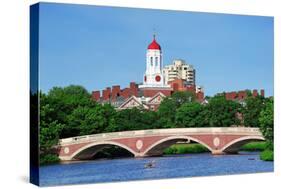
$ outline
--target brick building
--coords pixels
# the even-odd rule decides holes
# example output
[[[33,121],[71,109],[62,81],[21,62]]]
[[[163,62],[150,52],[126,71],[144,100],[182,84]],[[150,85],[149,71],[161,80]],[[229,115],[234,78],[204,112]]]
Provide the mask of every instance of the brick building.
[[[260,91],[260,95],[256,89],[255,88],[252,92],[248,90],[236,91],[221,93],[224,94],[225,98],[228,100],[233,100],[242,101],[247,97],[249,93],[251,93],[253,97],[257,97],[259,95],[263,97],[264,97],[265,94],[264,89],[261,89]]]

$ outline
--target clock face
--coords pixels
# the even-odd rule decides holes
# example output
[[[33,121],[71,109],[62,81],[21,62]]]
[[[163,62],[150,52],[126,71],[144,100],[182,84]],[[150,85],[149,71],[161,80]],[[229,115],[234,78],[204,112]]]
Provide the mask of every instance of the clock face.
[[[158,74],[155,78],[156,81],[159,82],[161,81],[161,78]]]

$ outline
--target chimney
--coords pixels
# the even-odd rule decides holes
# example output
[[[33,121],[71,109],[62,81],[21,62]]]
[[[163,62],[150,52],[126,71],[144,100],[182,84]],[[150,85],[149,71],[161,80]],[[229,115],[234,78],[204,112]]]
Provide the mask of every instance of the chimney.
[[[258,96],[258,92],[255,88],[253,91],[253,97],[257,97]]]
[[[111,90],[110,87],[107,87],[107,88],[103,90],[102,96],[103,100],[107,101],[108,100],[109,100],[111,94]]]
[[[93,91],[92,94],[92,99],[96,101],[98,101],[100,98],[100,91]]]
[[[116,97],[119,96],[121,91],[120,90],[120,86],[118,85],[114,86],[112,88],[112,100],[116,100]]]
[[[260,90],[260,94],[263,98],[265,96],[265,92],[264,89],[262,89]]]

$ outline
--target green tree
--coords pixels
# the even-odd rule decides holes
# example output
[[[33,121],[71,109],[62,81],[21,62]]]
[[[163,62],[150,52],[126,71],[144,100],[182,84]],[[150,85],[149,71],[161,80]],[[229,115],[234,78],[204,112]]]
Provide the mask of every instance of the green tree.
[[[143,129],[154,129],[161,128],[161,126],[159,122],[158,123],[159,118],[157,112],[153,111],[145,111],[143,112],[142,113],[142,119],[143,125]]]
[[[171,96],[171,98],[174,102],[176,106],[176,108],[179,108],[182,104],[190,102],[194,102],[196,98],[195,97],[194,93],[186,91],[180,91],[173,93]]]
[[[160,128],[174,128],[175,126],[175,113],[177,109],[177,108],[176,104],[174,100],[170,98],[165,98],[161,103],[159,107],[157,112],[159,119],[158,121],[157,121]]]
[[[59,138],[59,134],[64,125],[57,123],[57,121],[54,121],[48,124],[41,124],[40,127],[40,138],[39,136],[40,144],[40,153],[44,154],[45,153],[50,152],[52,151],[54,146],[57,145]]]
[[[68,129],[73,131],[70,132],[73,133],[78,133],[75,135],[86,135],[100,133],[105,131],[107,127],[111,127],[115,124],[114,121],[114,114],[116,113],[114,109],[111,105],[107,104],[103,105],[99,104],[94,104],[91,106],[80,106],[73,110],[73,111],[68,117]]]
[[[55,113],[50,117],[50,119],[59,121],[57,122],[65,125],[61,133],[60,134],[60,138],[70,137],[79,135],[81,131],[81,128],[79,128],[79,124],[75,124],[82,121],[78,118],[83,116],[77,112],[81,113],[83,108],[89,107],[95,107],[96,103],[95,101],[91,100],[91,96],[86,89],[81,86],[71,85],[66,87],[56,87],[52,88],[46,96],[47,96],[50,105],[54,110]],[[70,119],[74,116],[76,116],[77,120]]]
[[[55,111],[50,105],[48,101],[48,97],[42,93],[40,93],[40,110],[39,117],[40,115],[39,130],[39,146],[40,160],[40,164],[53,163],[59,161],[59,160],[55,152],[55,145],[57,145],[59,138],[60,133],[64,126],[64,125],[53,119],[56,112]]]
[[[71,85],[70,86],[64,87],[55,87],[51,89],[47,95],[51,106],[56,112],[55,116],[57,116],[53,119],[55,119],[62,123],[66,123],[67,121],[67,115],[71,114],[72,111],[79,106],[86,106],[92,103],[91,97],[87,90],[81,86]]]
[[[54,109],[52,108],[48,102],[48,97],[40,92],[40,120],[39,131],[40,138],[39,136],[40,144],[40,150],[42,151],[46,151],[50,149],[53,145],[57,144],[59,137],[60,132],[63,128],[63,124],[59,124],[58,120],[53,119],[55,113],[56,113]]]
[[[115,121],[116,127],[119,129],[116,131],[136,130],[139,130],[144,129],[143,118],[142,111],[137,108],[134,108],[130,109],[125,109],[117,112],[115,117]]]
[[[240,124],[240,120],[236,117],[237,112],[241,111],[241,105],[237,102],[229,100],[226,100],[224,96],[217,96],[212,98],[211,98],[205,108],[206,113],[205,111],[206,116],[209,121],[209,126],[212,127],[228,127],[228,126]]]
[[[250,127],[259,127],[260,125],[259,121],[259,117],[261,112],[264,107],[264,98],[259,96],[257,97],[253,97],[247,97],[245,101],[245,106],[243,110],[243,113],[244,125]]]
[[[265,104],[265,107],[261,110],[259,118],[260,129],[263,135],[270,144],[271,146],[271,148],[273,148],[274,134],[274,105],[273,98],[271,98],[267,100]]]
[[[175,123],[176,113],[177,109],[183,104],[185,103],[194,102],[195,100],[195,96],[193,93],[184,91],[186,92],[176,92],[171,95],[171,97],[168,97],[163,100],[160,105],[157,112],[159,118],[157,121],[157,126],[160,128],[173,128],[177,127]]]
[[[204,107],[200,104],[196,102],[190,102],[192,103],[187,103],[183,104],[180,108],[177,109],[176,116],[176,121],[177,127],[200,127],[204,122],[203,114],[200,113],[202,112]]]

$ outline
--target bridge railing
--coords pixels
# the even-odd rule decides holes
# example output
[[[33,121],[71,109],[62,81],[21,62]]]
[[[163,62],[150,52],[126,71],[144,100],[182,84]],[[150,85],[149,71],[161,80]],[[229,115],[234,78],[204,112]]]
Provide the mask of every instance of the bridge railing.
[[[237,127],[212,127],[208,128],[182,128],[162,129],[140,130],[129,131],[117,132],[108,133],[104,133],[89,135],[80,136],[62,139],[58,140],[61,145],[80,142],[106,140],[118,138],[123,138],[136,137],[140,136],[144,137],[156,135],[158,136],[165,135],[177,135],[190,134],[188,135],[197,134],[230,134],[257,135],[261,135],[259,128]]]

